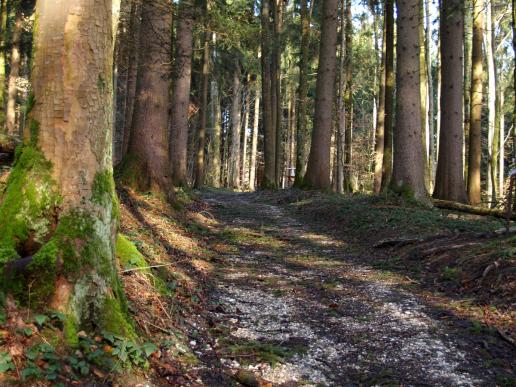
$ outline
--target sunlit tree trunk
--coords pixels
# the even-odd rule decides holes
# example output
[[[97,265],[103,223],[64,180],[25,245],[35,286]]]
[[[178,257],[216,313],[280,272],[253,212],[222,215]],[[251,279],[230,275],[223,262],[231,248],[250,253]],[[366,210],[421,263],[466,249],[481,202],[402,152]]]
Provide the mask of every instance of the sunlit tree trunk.
[[[248,129],[251,116],[250,115],[251,99],[250,76],[248,79],[247,86],[245,92],[245,98],[244,117],[242,129],[243,133],[242,133],[241,156],[241,164],[240,168],[241,174],[240,181],[242,186],[245,186],[248,175],[247,164],[247,157]]]
[[[191,0],[181,0],[178,5],[179,11],[176,36],[176,43],[174,60],[171,123],[170,153],[172,176],[174,185],[179,186],[187,186],[188,142],[188,116],[190,97],[192,56],[193,48],[193,5]]]
[[[209,148],[208,152],[209,158],[209,169],[207,183],[211,186],[216,188],[220,187],[221,181],[221,115],[219,94],[218,85],[216,80],[211,80],[211,90],[210,95],[211,99],[210,104],[210,121]]]
[[[7,129],[5,126],[5,92],[4,92],[6,76],[6,51],[5,47],[7,40],[7,20],[8,16],[7,5],[7,0],[2,0],[0,4],[1,8],[0,13],[0,48],[1,46],[0,55],[0,125],[0,149],[8,150],[8,148],[12,148],[11,142],[8,138],[7,133]]]
[[[487,191],[488,202],[492,205],[495,204],[497,195],[496,192],[496,162],[493,148],[494,146],[494,141],[496,121],[496,72],[494,60],[493,33],[492,4],[492,0],[486,0],[485,10],[486,14],[486,27],[484,31],[485,48],[488,74],[488,133],[488,156]]]
[[[385,129],[384,134],[385,138],[383,159],[382,166],[382,179],[381,181],[382,191],[388,188],[392,177],[393,155],[393,132],[394,110],[394,97],[395,81],[394,58],[394,0],[386,0],[385,5],[385,40],[386,44],[385,63],[385,112],[384,121]]]
[[[441,108],[441,121],[440,144],[435,185],[434,196],[439,199],[467,203],[467,197],[464,184],[463,151],[463,79],[463,22],[464,18],[461,0],[443,0],[441,8],[441,25],[442,93],[440,102]]]
[[[426,71],[426,38],[424,20],[424,6],[425,0],[420,0],[420,11],[419,18],[420,16],[419,31],[419,44],[420,54],[419,58],[420,68],[419,72],[421,95],[421,116],[422,138],[425,160],[425,180],[428,191],[431,186],[431,175],[428,167],[429,141],[428,121],[428,107],[427,103],[428,91],[428,79]]]
[[[258,83],[256,87],[254,110],[253,130],[252,134],[251,147],[250,166],[249,171],[249,189],[253,192],[256,188],[256,179],[257,161],[258,139],[259,124],[260,114],[260,105],[261,93],[260,86]]]
[[[17,84],[20,73],[21,58],[20,51],[20,41],[22,33],[23,11],[21,4],[16,4],[15,17],[14,24],[12,30],[11,49],[10,68],[8,84],[6,118],[7,133],[10,137],[15,138],[19,137],[19,132],[16,123],[16,106],[18,91]]]
[[[353,31],[351,5],[351,0],[345,0],[344,10],[345,28],[345,52],[344,75],[345,79],[344,100],[345,119],[344,138],[344,167],[343,190],[345,192],[353,192],[352,179],[352,160],[353,106],[353,99],[352,64],[352,35]]]
[[[387,44],[386,40],[387,36],[386,29],[387,24],[386,21],[387,17],[386,16],[387,7],[384,7],[384,21],[382,30],[383,32],[381,62],[379,72],[379,83],[377,121],[375,139],[375,156],[374,171],[373,190],[375,194],[381,193],[383,163],[385,139],[385,97],[386,75],[386,52]]]
[[[419,4],[419,0],[398,0],[397,37],[397,53],[396,124],[394,136],[394,149],[393,172],[391,185],[394,190],[423,201],[427,201],[427,193],[425,185],[425,166],[422,142],[422,137],[419,74]]]
[[[241,156],[240,152],[241,142],[241,92],[242,94],[241,85],[239,64],[237,61],[233,77],[233,91],[231,111],[231,147],[229,157],[229,162],[228,183],[229,187],[238,189],[240,186],[240,162]]]
[[[15,265],[24,263],[16,259],[26,257],[29,261],[24,274],[13,273],[5,285],[21,303],[29,303],[27,294],[31,294],[29,307],[59,310],[66,316],[64,335],[70,344],[78,343],[77,332],[83,329],[107,329],[126,336],[132,335],[125,320],[121,300],[123,296],[117,275],[114,256],[114,242],[118,209],[113,182],[111,152],[113,107],[112,102],[112,36],[111,1],[89,0],[38,0],[36,7],[37,21],[32,79],[35,103],[32,107],[31,119],[25,138],[25,144],[19,154],[0,209],[0,249],[3,261]],[[19,217],[20,209],[21,205],[25,216]]]
[[[432,70],[432,59],[430,47],[430,42],[432,41],[431,32],[431,17],[429,4],[431,0],[425,0],[426,37],[425,41],[426,65],[426,70],[428,82],[427,103],[427,155],[428,171],[431,189],[433,192],[433,178],[436,159],[435,144],[434,105],[434,92]]]
[[[276,186],[281,187],[281,179],[283,174],[284,162],[283,120],[282,99],[281,69],[282,39],[281,37],[283,25],[283,0],[274,0],[274,10],[273,25],[274,37],[273,60],[272,92],[274,97],[273,100],[273,120],[275,128],[276,139],[275,160],[275,164]]]
[[[332,111],[334,95],[336,74],[336,58],[338,19],[338,0],[323,0],[323,10],[319,59],[319,66],[317,79],[314,122],[314,128],[312,136],[312,142],[305,180],[306,185],[314,188],[325,189],[331,188],[330,173],[330,155],[332,124]]]
[[[481,161],[482,157],[481,136],[483,93],[483,50],[482,45],[484,22],[483,0],[473,0],[473,23],[472,58],[471,95],[470,102],[471,106],[470,113],[470,123],[468,165],[468,196],[469,202],[473,205],[478,205],[481,201]]]

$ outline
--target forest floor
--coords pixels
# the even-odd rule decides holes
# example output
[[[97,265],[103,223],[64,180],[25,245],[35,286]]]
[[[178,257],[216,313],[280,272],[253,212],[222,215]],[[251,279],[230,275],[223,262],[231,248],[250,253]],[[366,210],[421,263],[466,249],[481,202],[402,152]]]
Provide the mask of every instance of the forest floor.
[[[424,208],[392,198],[347,197],[292,191],[277,193],[235,193],[223,191],[204,191],[188,208],[182,240],[174,230],[168,233],[155,225],[144,228],[149,232],[164,233],[173,240],[165,243],[177,262],[178,255],[186,254],[188,265],[174,265],[174,270],[189,278],[190,285],[174,285],[175,298],[179,287],[195,289],[193,299],[187,291],[176,312],[168,314],[185,336],[183,340],[192,356],[171,374],[165,366],[166,356],[155,361],[153,379],[158,384],[275,386],[406,385],[515,385],[515,362],[515,236],[496,233],[503,225],[496,220]],[[152,209],[145,201],[133,201],[130,207],[133,214],[140,207]],[[127,222],[125,231],[131,237],[131,225]],[[193,300],[194,308],[183,308]]]
[[[301,191],[242,193],[208,189],[191,195],[178,195],[178,206],[172,207],[151,196],[120,189],[121,217],[117,254],[130,312],[144,341],[152,341],[156,346],[145,369],[123,377],[92,363],[89,376],[82,377],[65,365],[55,377],[64,384],[130,385],[233,386],[324,386],[371,385],[516,386],[516,313],[516,235],[498,232],[504,226],[498,220],[422,207],[395,197],[343,196]],[[42,328],[35,323],[27,326],[35,333],[30,337],[11,338],[4,346],[33,348]],[[19,379],[26,356],[21,350],[15,359],[16,371],[10,376]],[[45,376],[50,363],[42,357],[36,365]],[[83,357],[80,349],[74,356]]]

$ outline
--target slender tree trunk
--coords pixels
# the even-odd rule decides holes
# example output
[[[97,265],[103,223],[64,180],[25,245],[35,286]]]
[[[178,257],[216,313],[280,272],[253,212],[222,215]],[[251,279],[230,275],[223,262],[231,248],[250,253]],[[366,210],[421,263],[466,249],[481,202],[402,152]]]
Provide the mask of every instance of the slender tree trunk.
[[[250,78],[249,76],[245,93],[245,100],[244,117],[242,129],[243,131],[242,135],[241,154],[241,174],[240,181],[242,186],[246,186],[246,180],[248,176],[247,163],[248,156],[247,149],[248,137],[248,133],[249,123],[251,118],[250,114],[251,102],[251,97]]]
[[[250,163],[249,184],[250,191],[254,191],[256,188],[256,179],[257,161],[258,139],[259,124],[260,112],[260,102],[261,96],[260,85],[256,84],[256,89],[254,111],[253,132],[252,136],[251,153]]]
[[[390,183],[392,175],[393,159],[393,132],[394,110],[395,71],[394,68],[394,29],[395,25],[394,20],[394,0],[386,0],[385,5],[385,40],[386,44],[385,71],[385,114],[384,118],[385,132],[384,152],[382,166],[382,191],[387,189]]]
[[[422,138],[425,160],[425,181],[428,191],[431,186],[431,174],[428,168],[428,156],[429,151],[428,147],[429,143],[428,138],[429,135],[427,123],[428,115],[427,105],[428,87],[428,80],[426,72],[426,61],[425,42],[426,38],[424,26],[424,4],[425,0],[420,0],[420,4],[419,15],[420,19],[419,26],[419,47],[420,51],[419,62],[419,71],[421,95],[420,94],[421,102],[421,116]]]
[[[486,12],[486,27],[484,33],[486,57],[488,72],[488,162],[487,185],[487,195],[490,205],[495,205],[497,195],[496,192],[496,184],[494,183],[496,179],[496,162],[493,150],[495,129],[496,113],[496,79],[494,58],[493,35],[492,4],[492,0],[486,0],[486,4],[485,8]]]
[[[126,183],[142,191],[151,191],[166,198],[171,199],[173,193],[168,165],[169,156],[168,149],[168,135],[167,131],[169,98],[169,86],[170,70],[169,61],[171,49],[170,41],[172,17],[171,2],[144,2],[142,6],[142,12],[140,42],[139,46],[140,56],[135,105],[131,137],[127,159],[121,167],[124,171],[122,175]]]
[[[241,144],[241,100],[242,96],[239,64],[237,61],[235,71],[233,77],[233,92],[231,114],[231,147],[229,159],[229,175],[228,184],[230,188],[240,189],[240,164],[241,156],[240,152]]]
[[[283,175],[284,163],[283,119],[281,77],[282,49],[282,43],[281,36],[283,25],[283,0],[274,0],[274,28],[273,81],[273,91],[275,106],[273,103],[276,140],[275,170],[276,180],[276,186],[281,187],[281,179]]]
[[[181,0],[179,4],[179,17],[177,26],[175,56],[173,75],[173,91],[172,96],[170,152],[171,166],[173,183],[177,186],[187,186],[188,140],[189,127],[188,124],[188,116],[190,97],[192,56],[193,48],[193,5],[191,0]]]
[[[339,83],[338,102],[337,106],[338,112],[338,123],[336,136],[335,169],[335,188],[336,192],[343,193],[344,189],[345,157],[345,145],[346,113],[345,101],[346,83],[345,71],[346,67],[346,12],[345,1],[341,1],[341,22],[340,31],[341,35],[340,48],[339,75]]]
[[[463,0],[464,27],[463,30],[463,48],[464,62],[463,75],[464,79],[463,88],[463,110],[464,134],[463,138],[464,176],[466,176],[467,168],[466,158],[468,155],[468,150],[466,146],[466,142],[469,142],[471,110],[471,84],[472,48],[472,5],[472,0]]]
[[[263,0],[262,3],[261,15],[262,53],[261,59],[262,63],[262,85],[263,107],[264,146],[264,175],[262,183],[263,188],[274,188],[276,185],[275,161],[276,153],[276,137],[275,128],[273,120],[273,111],[274,107],[272,98],[273,88],[272,90],[271,51],[271,33],[270,10],[270,0]]]
[[[443,0],[441,11],[441,47],[442,69],[441,121],[440,144],[435,186],[434,197],[439,199],[467,203],[467,197],[464,184],[463,151],[463,80],[463,22],[464,18],[461,0]]]
[[[482,157],[481,136],[482,115],[483,93],[483,56],[482,45],[484,22],[483,14],[484,0],[473,0],[473,26],[472,57],[471,96],[470,101],[471,105],[470,114],[470,123],[468,165],[468,196],[469,202],[473,205],[478,205],[481,201],[481,161]]]
[[[512,24],[513,48],[514,60],[513,67],[514,65],[513,74],[513,90],[515,90],[513,102],[512,130],[513,138],[513,164],[516,168],[516,0],[512,0]]]
[[[0,149],[6,148],[12,148],[7,135],[7,129],[5,125],[5,91],[4,93],[6,77],[6,45],[8,33],[7,28],[8,11],[7,10],[7,0],[2,0],[0,4],[1,8],[0,13],[0,84]]]
[[[434,106],[434,92],[432,70],[432,60],[430,46],[430,42],[432,41],[431,32],[431,20],[429,4],[431,0],[425,0],[426,37],[425,41],[426,65],[426,70],[428,83],[427,102],[428,109],[427,110],[427,133],[428,131],[427,140],[427,158],[429,178],[430,180],[431,191],[433,191],[433,181],[435,161],[435,143]]]
[[[13,275],[5,285],[21,302],[28,303],[27,294],[31,294],[30,307],[55,309],[65,314],[65,337],[70,344],[78,344],[77,332],[83,329],[109,329],[115,333],[134,337],[123,317],[121,300],[123,296],[117,275],[114,256],[114,242],[116,231],[117,206],[112,173],[111,149],[113,108],[112,103],[112,36],[111,1],[87,0],[38,0],[36,7],[37,22],[32,79],[35,100],[28,132],[13,173],[17,177],[10,180],[0,211],[0,243],[3,261],[12,261],[22,257],[32,257],[26,274]],[[23,208],[24,216],[20,217],[16,203],[29,203]]]
[[[204,30],[203,43],[203,55],[201,81],[201,102],[199,114],[199,120],[197,138],[197,149],[195,161],[195,180],[194,184],[195,188],[200,188],[204,185],[205,173],[205,163],[206,129],[207,122],[208,100],[209,76],[210,57],[209,46],[210,34],[208,25],[209,7],[209,0],[204,0],[203,19]]]
[[[308,186],[321,189],[331,189],[330,172],[330,155],[332,124],[332,112],[336,74],[336,52],[338,21],[337,17],[338,11],[338,0],[324,0],[319,59],[319,67],[317,81],[316,92],[314,126],[312,137],[312,141],[305,181]]]
[[[344,103],[345,116],[344,141],[344,168],[343,191],[346,192],[353,192],[352,177],[352,160],[353,106],[353,97],[352,66],[352,36],[353,30],[351,8],[351,0],[345,0],[345,12],[344,16],[345,20],[345,53],[344,74],[345,80]]]
[[[211,130],[210,134],[209,157],[210,162],[209,173],[209,183],[212,187],[219,188],[221,183],[221,115],[219,94],[217,80],[211,80],[211,98],[210,109],[211,115],[210,122]]]
[[[387,41],[386,43],[387,35],[386,23],[387,15],[387,7],[384,7],[384,21],[382,31],[383,31],[381,63],[379,72],[380,78],[378,95],[379,99],[377,114],[377,121],[375,139],[375,162],[374,173],[373,190],[375,194],[379,194],[381,192],[382,182],[382,176],[384,152],[385,140],[385,99],[386,77],[386,57]]]
[[[23,11],[21,4],[17,4],[15,16],[14,25],[12,31],[10,70],[9,77],[7,99],[6,118],[7,134],[13,138],[19,138],[18,128],[16,124],[16,105],[18,92],[17,83],[20,72],[21,57],[20,52],[20,41],[22,33]]]
[[[307,158],[309,146],[309,139],[307,127],[308,83],[308,66],[310,38],[310,15],[307,3],[307,0],[301,0],[301,52],[299,66],[298,109],[297,110],[297,146],[296,159],[295,186],[302,186],[304,176],[306,172]]]
[[[397,39],[397,51],[396,126],[394,136],[394,152],[392,186],[394,190],[422,201],[427,201],[427,193],[425,185],[425,166],[421,136],[422,138],[419,74],[419,0],[398,0]]]
[[[498,91],[499,95],[499,126],[500,130],[499,139],[499,166],[498,170],[499,182],[499,195],[502,199],[504,194],[505,172],[505,117],[503,112],[504,102],[504,88],[500,87]]]

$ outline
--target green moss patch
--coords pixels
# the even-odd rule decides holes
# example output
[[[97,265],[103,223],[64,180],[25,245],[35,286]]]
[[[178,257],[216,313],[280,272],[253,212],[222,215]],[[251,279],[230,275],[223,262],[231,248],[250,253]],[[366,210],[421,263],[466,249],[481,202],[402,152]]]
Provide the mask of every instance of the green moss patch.
[[[123,268],[127,269],[140,268],[144,268],[148,267],[146,260],[133,243],[126,238],[123,234],[118,234],[116,244],[116,254],[119,261]]]

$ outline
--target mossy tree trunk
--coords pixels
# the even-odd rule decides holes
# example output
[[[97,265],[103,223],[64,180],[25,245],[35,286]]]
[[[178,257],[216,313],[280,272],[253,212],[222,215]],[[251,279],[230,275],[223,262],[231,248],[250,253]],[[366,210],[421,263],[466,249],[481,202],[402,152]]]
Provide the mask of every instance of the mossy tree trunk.
[[[0,4],[1,8],[0,11],[0,84],[1,88],[0,93],[0,150],[8,150],[12,149],[11,141],[9,139],[7,135],[7,130],[5,126],[5,95],[4,91],[6,76],[6,51],[5,47],[7,40],[7,19],[8,15],[7,10],[7,0],[2,0]]]
[[[122,294],[115,266],[114,251],[118,206],[114,190],[111,155],[113,109],[112,104],[112,34],[111,0],[38,0],[36,6],[37,22],[32,79],[34,94],[32,110],[23,148],[19,151],[0,209],[0,263],[4,268],[3,289],[32,308],[51,308],[66,314],[65,334],[71,342],[77,342],[77,329],[105,329],[128,335],[132,332],[123,314]],[[26,267],[22,271],[16,270],[25,263]]]

